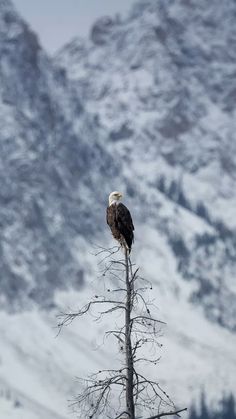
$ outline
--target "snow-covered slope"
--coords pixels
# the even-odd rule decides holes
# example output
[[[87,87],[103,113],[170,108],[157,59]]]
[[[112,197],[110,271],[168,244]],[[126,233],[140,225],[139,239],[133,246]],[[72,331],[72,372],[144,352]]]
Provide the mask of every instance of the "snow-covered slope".
[[[210,397],[215,398],[224,390],[236,391],[235,367],[235,313],[236,241],[234,211],[236,201],[235,184],[235,79],[236,31],[234,23],[236,12],[236,2],[171,0],[163,1],[149,0],[138,3],[125,20],[104,18],[94,24],[89,41],[76,39],[62,49],[54,59],[48,57],[40,46],[36,36],[19,16],[9,0],[0,0],[0,189],[1,257],[0,298],[2,310],[0,316],[0,412],[4,412],[4,419],[59,419],[73,417],[67,401],[78,391],[74,377],[96,369],[112,365],[114,358],[110,348],[101,347],[102,326],[86,320],[73,324],[56,338],[56,314],[69,306],[73,308],[104,288],[98,274],[98,258],[92,255],[94,244],[108,246],[113,243],[105,223],[104,211],[108,192],[115,189],[124,191],[127,204],[132,212],[136,229],[133,259],[140,267],[143,276],[152,281],[160,318],[168,323],[164,332],[162,358],[156,370],[150,372],[158,379],[179,406],[190,402],[204,387]]]
[[[115,165],[112,164],[112,158],[99,144],[100,130],[96,123],[84,109],[82,103],[69,84],[63,71],[58,70],[40,47],[36,36],[14,10],[10,2],[1,0],[0,5],[0,175],[1,182],[0,201],[1,233],[1,305],[17,307],[23,303],[28,306],[30,299],[44,305],[52,305],[54,289],[68,285],[80,286],[84,280],[83,268],[75,258],[73,241],[78,234],[91,234],[91,215],[94,222],[101,219],[99,202],[106,203],[102,196],[104,172],[109,176],[113,176]],[[94,208],[87,207],[87,202],[91,199]]]
[[[194,280],[198,287],[191,298],[205,306],[206,316],[235,331],[235,288],[234,283],[236,254],[235,249],[235,208],[236,204],[235,183],[235,124],[234,87],[235,81],[236,29],[233,23],[236,11],[236,5],[233,0],[226,3],[215,0],[211,2],[159,1],[138,2],[126,20],[103,18],[95,24],[91,31],[91,40],[86,42],[76,39],[62,49],[58,56],[58,63],[66,69],[79,94],[86,98],[86,107],[107,131],[106,145],[123,161],[122,177],[128,192],[137,206],[136,210],[138,221],[162,230],[167,236],[183,277]]]

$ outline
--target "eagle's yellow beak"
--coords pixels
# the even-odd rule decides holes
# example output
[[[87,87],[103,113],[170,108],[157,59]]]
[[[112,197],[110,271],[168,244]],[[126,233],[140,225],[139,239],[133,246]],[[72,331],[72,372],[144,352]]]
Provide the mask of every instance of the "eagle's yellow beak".
[[[119,192],[119,199],[123,197],[123,194]]]

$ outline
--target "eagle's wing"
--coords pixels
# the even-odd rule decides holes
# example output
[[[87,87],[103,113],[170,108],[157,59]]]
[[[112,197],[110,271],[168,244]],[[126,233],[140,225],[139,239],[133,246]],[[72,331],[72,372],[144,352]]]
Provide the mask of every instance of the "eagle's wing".
[[[121,233],[124,237],[129,248],[131,248],[134,238],[134,233],[133,235],[134,228],[132,218],[130,213],[128,209],[124,204],[120,203],[116,206],[116,220],[118,228]]]

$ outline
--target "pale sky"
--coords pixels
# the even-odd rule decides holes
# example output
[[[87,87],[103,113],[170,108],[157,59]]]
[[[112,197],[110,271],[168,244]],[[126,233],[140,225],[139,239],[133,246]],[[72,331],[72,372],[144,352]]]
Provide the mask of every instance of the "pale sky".
[[[87,36],[90,28],[92,24],[98,17],[106,15],[113,15],[119,13],[124,16],[136,0],[12,0],[22,17],[29,23],[31,27],[38,35],[42,45],[49,53],[53,53],[63,45],[75,36]]]

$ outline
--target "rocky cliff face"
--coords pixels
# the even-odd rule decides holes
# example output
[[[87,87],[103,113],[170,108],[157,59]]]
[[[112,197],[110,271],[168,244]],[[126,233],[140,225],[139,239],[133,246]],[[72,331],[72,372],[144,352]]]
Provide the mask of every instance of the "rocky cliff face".
[[[175,255],[179,271],[186,280],[194,281],[196,288],[190,299],[202,305],[208,317],[235,331],[235,290],[232,279],[236,268],[234,207],[236,203],[235,186],[235,109],[234,102],[236,75],[235,71],[236,39],[235,21],[236,7],[234,0],[224,3],[217,0],[210,2],[178,1],[144,1],[136,4],[126,20],[103,18],[95,23],[91,31],[91,40],[86,43],[77,38],[62,49],[57,58],[59,65],[65,68],[77,91],[85,100],[85,108],[92,112],[107,133],[107,146],[120,156],[123,166],[122,174],[129,193],[137,204],[138,218],[139,223],[148,223],[164,232]],[[178,210],[191,217],[191,225],[183,228],[184,222],[180,223]],[[204,228],[197,230],[198,219],[204,223]]]
[[[58,69],[42,49],[35,34],[17,14],[10,2],[0,1],[0,115],[1,121],[0,144],[0,176],[1,180],[0,203],[1,237],[1,297],[10,307],[34,300],[43,305],[52,304],[54,288],[69,286],[82,286],[84,274],[82,266],[73,255],[74,239],[78,234],[89,235],[92,231],[92,224],[101,220],[99,201],[103,202],[103,175],[113,176],[115,166],[112,162],[112,158],[100,144],[100,130],[94,118],[85,111],[82,103],[68,81],[64,71]],[[94,208],[88,205],[89,200]]]
[[[164,1],[148,0],[137,3],[125,19],[105,17],[93,24],[89,41],[75,39],[51,59],[43,51],[36,36],[7,0],[0,0],[0,237],[0,284],[1,320],[0,385],[0,405],[11,418],[37,419],[57,417],[62,419],[67,417],[66,401],[72,394],[72,375],[81,375],[81,369],[105,367],[104,362],[112,363],[111,353],[101,351],[95,356],[90,347],[101,334],[100,329],[91,329],[85,321],[80,328],[65,333],[56,344],[50,327],[55,326],[54,311],[42,312],[42,308],[55,308],[56,312],[66,305],[76,304],[85,296],[92,291],[100,292],[101,282],[94,279],[94,273],[97,269],[97,259],[91,255],[93,245],[97,243],[106,247],[113,243],[106,226],[104,212],[109,191],[117,189],[123,191],[135,222],[135,240],[133,258],[153,284],[160,315],[168,324],[166,355],[158,368],[159,380],[180,402],[190,400],[204,384],[209,396],[216,397],[224,389],[235,390],[235,294],[236,257],[235,186],[236,149],[235,134],[235,106],[236,2],[171,0]],[[11,397],[1,395],[10,393]]]

